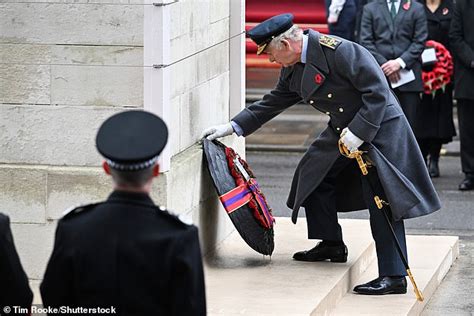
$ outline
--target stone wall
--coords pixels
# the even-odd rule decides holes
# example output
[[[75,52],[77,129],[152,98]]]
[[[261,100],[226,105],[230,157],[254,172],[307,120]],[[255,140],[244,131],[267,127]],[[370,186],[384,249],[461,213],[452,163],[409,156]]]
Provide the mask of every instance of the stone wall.
[[[227,122],[230,116],[231,54],[229,47],[230,27],[230,0],[187,1],[169,2],[162,6],[156,6],[137,0],[81,0],[73,2],[55,0],[46,2],[21,0],[0,4],[0,211],[10,216],[18,250],[30,279],[40,279],[51,251],[55,225],[63,210],[73,205],[106,199],[111,187],[110,179],[103,174],[100,167],[101,157],[97,154],[94,141],[97,128],[109,115],[131,108],[150,110],[144,103],[144,86],[148,83],[143,71],[153,66],[144,64],[144,37],[147,30],[144,21],[147,10],[169,10],[171,24],[162,32],[169,32],[172,65],[167,66],[170,88],[166,111],[172,114],[166,118],[170,130],[169,155],[170,168],[159,177],[154,185],[152,196],[156,202],[176,212],[187,214],[200,227],[204,253],[211,249],[231,232],[231,225],[219,204],[203,162],[202,151],[198,142],[199,135],[206,126]],[[243,152],[243,140],[230,136],[225,141]],[[243,22],[243,10],[237,17]]]

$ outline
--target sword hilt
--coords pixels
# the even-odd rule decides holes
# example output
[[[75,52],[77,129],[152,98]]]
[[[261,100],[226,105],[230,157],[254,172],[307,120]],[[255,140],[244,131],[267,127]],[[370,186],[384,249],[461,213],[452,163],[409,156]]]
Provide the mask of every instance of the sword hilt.
[[[355,158],[363,175],[367,175],[368,174],[368,170],[366,169],[371,165],[364,161],[362,157],[363,151],[358,150],[351,152],[348,149],[340,139],[338,143],[340,153],[344,156],[348,158],[353,159]]]

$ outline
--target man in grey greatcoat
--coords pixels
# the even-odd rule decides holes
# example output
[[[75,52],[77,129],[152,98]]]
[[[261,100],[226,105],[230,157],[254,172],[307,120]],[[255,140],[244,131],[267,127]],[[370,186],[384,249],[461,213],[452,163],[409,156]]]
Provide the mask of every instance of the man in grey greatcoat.
[[[258,46],[258,53],[266,53],[270,61],[283,65],[278,83],[271,92],[239,113],[228,123],[208,128],[202,134],[210,140],[232,134],[247,136],[289,107],[301,101],[330,116],[328,126],[311,145],[299,163],[294,176],[286,206],[293,210],[292,219],[296,223],[299,207],[304,206],[306,213],[309,239],[323,240],[312,249],[295,253],[293,259],[304,261],[318,261],[347,262],[347,249],[343,241],[341,228],[337,219],[337,211],[349,211],[369,208],[372,233],[375,241],[378,260],[379,278],[355,287],[356,293],[378,295],[385,294],[406,293],[406,271],[381,213],[373,203],[373,197],[361,175],[356,162],[341,155],[338,148],[339,139],[351,152],[359,149],[366,152],[372,163],[376,166],[382,188],[391,207],[392,224],[406,256],[406,246],[403,220],[432,213],[440,208],[439,200],[429,177],[416,141],[396,98],[390,89],[383,73],[373,56],[365,49],[357,44],[335,37],[322,35],[313,30],[303,31],[292,23],[293,16],[289,13],[270,18],[255,27],[247,33]]]

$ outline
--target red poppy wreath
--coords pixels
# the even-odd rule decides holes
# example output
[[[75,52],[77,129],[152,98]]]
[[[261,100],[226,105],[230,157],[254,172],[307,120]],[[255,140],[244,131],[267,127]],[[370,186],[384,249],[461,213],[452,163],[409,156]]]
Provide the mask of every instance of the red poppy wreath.
[[[434,97],[436,95],[437,91],[441,89],[444,92],[446,85],[450,83],[453,72],[453,64],[452,57],[449,51],[442,44],[432,40],[426,41],[426,47],[431,47],[435,48],[436,56],[436,62],[431,70],[422,72],[422,80],[424,84],[424,94],[430,94]]]

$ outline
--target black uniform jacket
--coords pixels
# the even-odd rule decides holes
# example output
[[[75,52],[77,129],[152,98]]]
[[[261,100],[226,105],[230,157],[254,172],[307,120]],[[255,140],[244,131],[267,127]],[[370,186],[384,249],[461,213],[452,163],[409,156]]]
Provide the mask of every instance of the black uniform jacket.
[[[0,316],[4,307],[20,306],[28,309],[32,305],[33,295],[29,286],[28,279],[23,269],[18,255],[15,248],[12,235],[10,228],[8,216],[4,215],[0,213]]]
[[[130,193],[114,191],[106,202],[77,209],[64,216],[58,223],[53,253],[50,259],[41,287],[44,306],[103,307],[115,307],[118,315],[206,315],[205,291],[202,261],[197,228],[182,222],[175,216],[155,206],[149,196],[143,193]]]
[[[474,2],[471,0],[457,0],[455,6],[449,37],[451,50],[454,56],[455,66],[454,74],[455,78],[455,98],[460,99],[469,99],[474,100],[474,68],[471,67],[471,64],[474,60],[474,33],[473,29],[474,15]]]
[[[440,202],[429,176],[416,140],[395,96],[388,86],[385,76],[374,58],[366,49],[355,43],[334,37],[321,35],[309,29],[308,34],[307,60],[306,64],[298,63],[290,67],[283,67],[276,87],[261,100],[254,103],[236,115],[232,120],[242,128],[244,136],[251,134],[265,123],[286,109],[297,103],[302,101],[327,114],[330,118],[328,126],[311,145],[299,163],[294,176],[287,202],[288,207],[293,210],[293,221],[295,221],[299,208],[304,205],[306,199],[319,185],[340,155],[338,147],[338,141],[343,128],[347,127],[365,143],[360,148],[366,152],[377,169],[381,182],[391,206],[392,214],[395,219],[413,218],[431,213],[440,208]],[[355,162],[338,176],[336,197],[337,211],[350,211],[368,208],[363,201],[360,178],[360,171]]]

